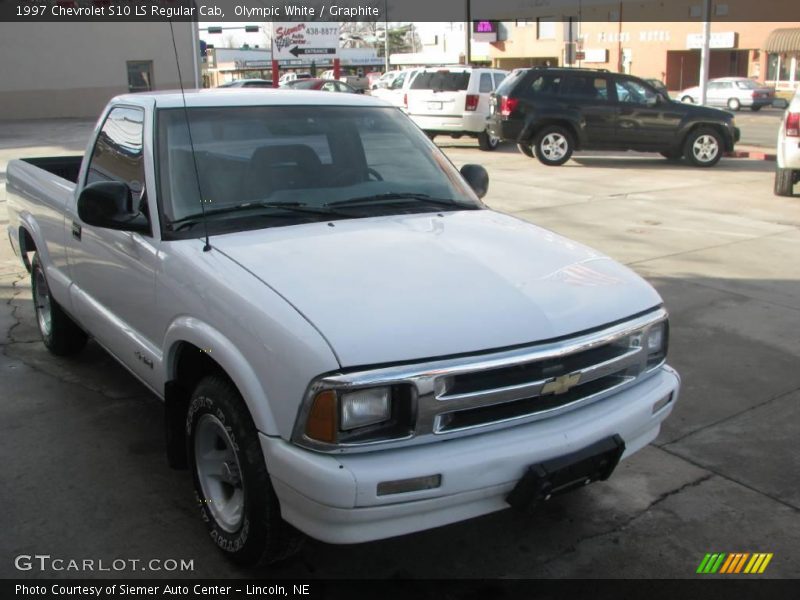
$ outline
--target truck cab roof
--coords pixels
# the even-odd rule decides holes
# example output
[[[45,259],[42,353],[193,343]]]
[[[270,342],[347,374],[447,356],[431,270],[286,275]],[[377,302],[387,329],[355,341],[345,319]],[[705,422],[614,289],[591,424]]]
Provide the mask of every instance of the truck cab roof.
[[[186,90],[183,95],[180,90],[169,90],[120,95],[112,99],[111,104],[124,104],[162,108],[180,108],[184,106],[184,96],[187,107],[192,108],[204,107],[286,105],[326,105],[330,106],[381,107],[392,106],[385,101],[367,96],[329,92],[263,88],[247,89],[229,89],[221,89]]]

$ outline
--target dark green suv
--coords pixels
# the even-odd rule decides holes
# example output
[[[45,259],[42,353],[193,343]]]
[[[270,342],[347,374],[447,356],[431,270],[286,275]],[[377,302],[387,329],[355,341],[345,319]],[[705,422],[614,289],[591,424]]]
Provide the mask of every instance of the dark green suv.
[[[684,157],[693,165],[707,167],[715,165],[725,152],[731,152],[740,135],[732,115],[726,111],[674,101],[642,79],[601,70],[561,68],[533,68],[514,70],[491,96],[489,130],[492,135],[506,141],[516,142],[521,151],[530,156],[536,156],[544,165],[555,166],[565,164],[575,150],[630,150],[659,153],[669,159],[678,160]]]

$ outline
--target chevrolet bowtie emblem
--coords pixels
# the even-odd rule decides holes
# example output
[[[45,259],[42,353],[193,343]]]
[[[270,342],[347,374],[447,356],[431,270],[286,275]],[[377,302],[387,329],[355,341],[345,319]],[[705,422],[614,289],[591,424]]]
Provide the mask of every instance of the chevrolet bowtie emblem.
[[[578,384],[581,378],[581,373],[574,373],[572,374],[566,374],[547,382],[542,389],[542,395],[549,394],[554,394],[558,395],[566,393],[573,387]]]

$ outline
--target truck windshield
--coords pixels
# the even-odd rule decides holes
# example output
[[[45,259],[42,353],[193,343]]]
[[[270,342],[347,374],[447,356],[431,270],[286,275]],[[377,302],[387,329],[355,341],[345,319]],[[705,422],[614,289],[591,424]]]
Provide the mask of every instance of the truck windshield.
[[[331,218],[355,218],[385,214],[482,208],[478,200],[443,154],[397,109],[378,107],[294,106],[260,106],[199,108],[161,109],[158,116],[159,190],[166,229],[174,231],[192,229],[193,222],[201,220],[204,207],[209,228],[215,232],[278,226]],[[191,127],[194,156],[188,139],[187,116]],[[195,161],[199,175],[199,187],[195,172]],[[346,205],[353,198],[357,203]]]

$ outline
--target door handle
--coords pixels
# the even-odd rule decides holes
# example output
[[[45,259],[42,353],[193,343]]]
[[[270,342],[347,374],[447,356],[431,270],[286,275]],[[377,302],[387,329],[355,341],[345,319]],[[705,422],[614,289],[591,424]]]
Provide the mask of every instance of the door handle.
[[[82,230],[80,223],[73,221],[71,227],[72,237],[79,241],[81,240]]]

